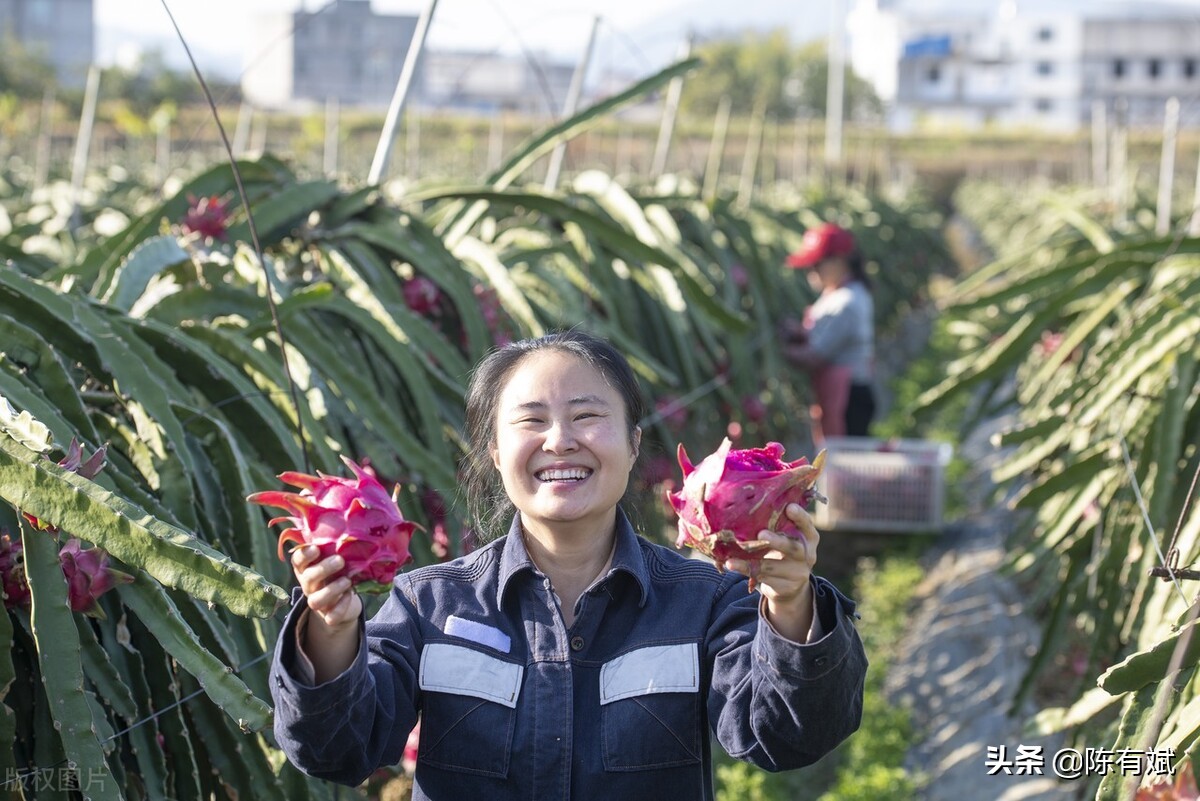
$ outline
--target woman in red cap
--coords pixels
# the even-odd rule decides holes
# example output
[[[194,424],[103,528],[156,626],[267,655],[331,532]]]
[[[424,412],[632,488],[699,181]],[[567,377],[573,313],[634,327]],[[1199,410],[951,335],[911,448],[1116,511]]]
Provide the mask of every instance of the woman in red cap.
[[[852,233],[832,223],[826,223],[806,231],[800,249],[786,259],[790,267],[807,269],[810,283],[821,295],[806,311],[803,323],[788,331],[790,342],[784,346],[785,358],[809,372],[816,399],[812,411],[815,439],[818,443],[832,436],[866,436],[875,411],[874,384],[874,311],[869,279]]]

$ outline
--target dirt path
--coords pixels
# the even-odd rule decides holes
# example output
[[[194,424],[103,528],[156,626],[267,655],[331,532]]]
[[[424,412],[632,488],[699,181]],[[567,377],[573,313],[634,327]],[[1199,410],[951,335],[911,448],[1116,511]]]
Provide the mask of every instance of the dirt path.
[[[989,471],[996,457],[987,437],[1004,423],[998,420],[987,430],[981,430],[962,445],[963,455],[973,467],[968,486],[970,510],[965,523],[947,533],[926,559],[927,572],[915,595],[913,618],[887,682],[888,698],[911,707],[919,741],[909,751],[910,767],[928,782],[917,797],[925,801],[1039,801],[1075,798],[1071,785],[1058,782],[1049,768],[1051,758],[1061,745],[1057,738],[1035,738],[1022,733],[1022,721],[1033,710],[1026,708],[1017,717],[1009,714],[1026,667],[1038,644],[1039,628],[1024,610],[1020,593],[1010,580],[998,572],[1003,558],[1002,538],[1011,521],[1011,513],[991,502]],[[1045,759],[1044,774],[989,773],[989,749],[1004,746],[1010,759],[1021,746],[1040,746]]]

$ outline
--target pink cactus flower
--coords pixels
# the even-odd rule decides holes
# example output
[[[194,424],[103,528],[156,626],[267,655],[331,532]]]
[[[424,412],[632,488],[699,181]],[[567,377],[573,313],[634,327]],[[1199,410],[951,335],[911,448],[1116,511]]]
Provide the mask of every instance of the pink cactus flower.
[[[74,436],[68,446],[66,456],[56,464],[60,467],[78,474],[84,478],[91,480],[103,469],[106,461],[107,446],[102,446],[84,460],[82,447]],[[50,532],[55,535],[58,531],[58,527],[44,522],[32,515],[22,511],[22,515],[31,526],[38,530]]]
[[[71,609],[103,620],[106,616],[97,601],[100,596],[117,585],[134,581],[134,577],[111,567],[109,553],[98,547],[83,549],[81,541],[71,537],[59,552],[59,560],[68,585],[68,596]]]
[[[210,240],[224,240],[228,228],[230,213],[226,204],[218,196],[206,196],[199,199],[189,194],[188,199],[189,206],[182,223],[182,227],[186,233],[199,235]]]

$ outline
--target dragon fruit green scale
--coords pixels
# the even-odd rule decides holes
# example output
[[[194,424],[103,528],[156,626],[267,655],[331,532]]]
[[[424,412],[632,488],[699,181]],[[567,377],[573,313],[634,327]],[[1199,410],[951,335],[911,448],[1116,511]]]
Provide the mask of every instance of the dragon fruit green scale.
[[[678,448],[678,457],[684,479],[680,492],[668,493],[668,499],[679,518],[677,547],[690,546],[713,558],[719,567],[729,558],[745,559],[754,564],[763,558],[764,550],[742,544],[757,541],[758,533],[765,529],[800,538],[801,533],[784,513],[785,506],[793,502],[805,506],[819,496],[814,485],[824,465],[825,452],[821,451],[811,464],[804,457],[792,462],[783,462],[784,447],[774,441],[761,448],[734,450],[728,437],[715,452],[694,466],[681,443]]]
[[[344,558],[345,566],[334,578],[347,577],[359,591],[373,593],[387,592],[400,568],[412,560],[409,544],[417,524],[405,520],[396,502],[398,485],[390,496],[378,480],[349,458],[341,458],[354,474],[354,479],[331,476],[318,472],[316,476],[293,471],[284,472],[278,476],[285,483],[301,488],[301,492],[269,491],[255,493],[247,497],[249,502],[286,509],[291,515],[271,519],[270,525],[287,521],[292,525],[281,533],[278,545],[279,559],[285,560],[284,547],[287,542],[317,545],[322,560],[336,553]]]

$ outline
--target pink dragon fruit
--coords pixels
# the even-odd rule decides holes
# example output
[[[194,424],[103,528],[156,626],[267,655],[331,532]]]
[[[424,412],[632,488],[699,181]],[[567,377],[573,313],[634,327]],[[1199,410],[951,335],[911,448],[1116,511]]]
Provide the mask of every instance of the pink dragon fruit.
[[[401,765],[406,773],[411,777],[414,773],[416,768],[420,738],[420,719],[418,721],[408,736],[401,758]]]
[[[251,494],[246,500],[258,504],[283,508],[292,514],[272,519],[270,524],[288,521],[293,525],[281,533],[278,546],[279,559],[284,560],[284,543],[311,544],[318,546],[322,559],[335,553],[343,557],[346,566],[334,578],[346,576],[359,591],[371,593],[387,592],[398,570],[412,559],[408,546],[416,524],[405,520],[396,503],[398,484],[391,497],[379,481],[350,459],[342,457],[343,462],[354,472],[355,480],[319,473],[315,476],[289,470],[278,476],[285,483],[302,488],[302,492],[268,491]]]
[[[19,538],[14,540],[6,529],[0,529],[0,580],[4,595],[4,607],[8,609],[15,608],[27,608],[30,604],[31,596],[24,569],[23,544]]]
[[[71,609],[99,619],[105,619],[106,615],[98,603],[98,598],[118,584],[134,582],[134,577],[111,567],[109,553],[98,547],[83,550],[81,541],[71,537],[59,552],[59,560],[68,585],[68,596]]]
[[[75,473],[89,480],[94,478],[105,466],[107,449],[106,445],[99,448],[88,458],[84,460],[81,444],[73,437],[67,449],[67,455],[61,460],[57,462],[58,466]],[[58,531],[57,527],[43,522],[35,516],[22,512],[22,516],[37,530],[48,531],[55,535]]]
[[[730,558],[748,560],[751,566],[750,589],[754,587],[757,568],[768,548],[756,538],[765,529],[800,538],[801,533],[783,511],[792,501],[806,507],[814,498],[824,500],[813,487],[824,465],[824,450],[810,463],[804,457],[792,462],[782,462],[783,445],[770,441],[765,447],[735,450],[727,437],[715,452],[693,466],[682,444],[677,448],[684,479],[680,492],[668,493],[668,500],[679,517],[677,547],[690,546],[713,558],[719,568]]]

